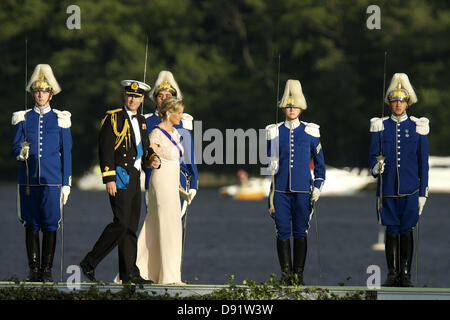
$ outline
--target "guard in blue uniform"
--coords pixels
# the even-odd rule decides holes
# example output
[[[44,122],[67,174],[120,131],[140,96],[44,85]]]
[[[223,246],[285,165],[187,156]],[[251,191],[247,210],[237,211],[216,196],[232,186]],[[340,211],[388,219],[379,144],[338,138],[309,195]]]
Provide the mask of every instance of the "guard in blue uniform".
[[[120,83],[124,86],[124,107],[108,111],[101,124],[99,135],[99,158],[103,181],[106,187],[114,217],[113,222],[107,225],[92,249],[80,263],[80,267],[89,280],[96,281],[95,274],[95,269],[105,256],[118,246],[119,262],[119,274],[123,283],[131,282],[143,284],[152,282],[142,278],[136,265],[137,247],[137,238],[136,234],[138,227],[142,202],[140,178],[141,172],[149,162],[156,155],[150,147],[149,137],[147,133],[147,127],[144,116],[136,112],[144,100],[145,94],[151,89],[147,84],[133,80],[125,80]],[[153,164],[156,169],[159,164]]]
[[[409,106],[417,102],[417,97],[410,83],[407,75],[403,73],[395,73],[386,94],[385,101],[390,107],[393,114],[389,117],[370,119],[370,130],[372,134],[369,159],[369,167],[374,177],[378,177],[377,196],[377,207],[378,219],[386,227],[385,242],[385,251],[388,269],[388,275],[384,286],[400,286],[407,287],[412,286],[410,272],[414,246],[413,232],[428,196],[428,165],[429,147],[428,143],[429,119],[423,118],[409,117],[406,112]]]
[[[39,64],[35,68],[27,86],[27,91],[32,93],[35,103],[34,108],[13,113],[12,123],[15,127],[13,143],[13,155],[19,164],[18,189],[19,206],[18,211],[19,220],[23,223],[26,233],[26,248],[30,272],[27,280],[34,282],[39,281],[52,282],[52,268],[56,242],[56,235],[61,219],[62,206],[67,202],[70,193],[72,170],[71,155],[72,141],[70,129],[71,125],[71,112],[58,110],[50,107],[50,102],[53,96],[59,93],[61,89],[53,74],[51,67],[46,64]],[[42,254],[40,250],[39,231],[42,231]]]
[[[198,187],[198,172],[194,155],[194,145],[191,133],[193,126],[193,117],[187,113],[183,113],[183,117],[180,124],[174,126],[181,135],[181,143],[185,151],[181,160],[180,167],[180,184],[186,191],[189,180],[189,199],[186,201],[180,198],[183,218],[188,206],[196,195]],[[153,89],[150,91],[149,96],[156,104],[156,109],[154,113],[145,114],[149,135],[154,128],[162,121],[157,115],[158,109],[161,105],[162,101],[169,97],[173,96],[181,100],[182,94],[171,72],[163,70],[159,73]],[[145,187],[147,198],[150,177],[151,175],[151,168],[147,168],[146,172]]]
[[[286,118],[284,122],[267,126],[266,130],[268,143],[268,154],[270,158],[270,169],[273,175],[269,204],[269,210],[275,222],[277,235],[276,244],[279,261],[283,275],[282,279],[288,281],[292,278],[292,273],[297,276],[299,284],[304,285],[303,274],[307,251],[307,234],[309,227],[309,222],[313,214],[312,203],[318,200],[325,180],[325,167],[323,151],[320,140],[320,133],[318,124],[304,122],[299,120],[300,113],[308,107],[303,95],[301,85],[298,80],[288,80],[285,89],[279,108],[283,108]],[[311,159],[314,164],[314,179],[311,174],[310,165]],[[291,237],[293,237],[293,262],[291,258]]]

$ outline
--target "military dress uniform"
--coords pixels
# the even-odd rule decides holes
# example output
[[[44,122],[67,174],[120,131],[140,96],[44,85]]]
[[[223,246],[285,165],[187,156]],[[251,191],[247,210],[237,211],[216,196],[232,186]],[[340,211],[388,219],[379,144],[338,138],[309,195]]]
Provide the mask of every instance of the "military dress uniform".
[[[146,122],[144,116],[138,113],[134,114],[125,107],[109,110],[101,123],[98,141],[100,166],[102,174],[103,183],[116,182],[117,192],[115,196],[108,195],[115,220],[106,227],[91,251],[85,257],[80,264],[83,271],[91,280],[95,280],[94,270],[103,258],[117,245],[119,253],[119,275],[124,283],[140,277],[139,270],[136,265],[137,243],[137,232],[140,215],[141,203],[141,193],[140,178],[141,170],[145,168],[145,163],[155,154],[150,148]],[[141,96],[151,88],[144,83],[132,80],[125,80],[121,82],[125,87],[125,93]]]
[[[72,162],[71,151],[72,145],[70,112],[54,109],[49,106],[41,107],[37,106],[33,108],[13,113],[12,123],[15,127],[13,142],[13,156],[19,161],[18,190],[18,216],[20,221],[26,229],[26,244],[30,272],[29,281],[53,281],[51,272],[56,242],[56,232],[59,228],[61,220],[62,207],[69,196],[72,177]],[[37,65],[27,88],[29,92],[46,91],[56,96],[61,90],[49,65]],[[39,241],[39,231],[43,231],[42,252],[41,256]]]
[[[195,160],[194,145],[191,132],[193,129],[193,117],[187,113],[183,113],[183,117],[181,123],[173,126],[178,130],[180,137],[180,141],[184,149],[183,156],[180,163],[180,184],[186,191],[188,181],[189,179],[189,188],[192,199],[195,195],[198,188],[198,172]],[[160,72],[153,88],[148,95],[154,102],[157,95],[160,91],[168,91],[178,99],[182,100],[182,94],[171,72],[164,70]],[[158,116],[157,111],[153,113],[145,114],[148,130],[148,136],[151,132],[162,120]],[[145,184],[146,196],[148,193],[149,183],[152,169],[150,168],[146,169]],[[188,202],[180,198],[183,218],[186,211]]]
[[[405,113],[399,116],[394,114],[389,117],[379,118],[372,118],[370,122],[370,129],[372,133],[369,160],[369,165],[375,178],[379,177],[380,165],[383,169],[377,185],[377,213],[382,225],[386,226],[386,255],[389,272],[386,286],[411,286],[410,279],[410,270],[413,251],[413,230],[419,220],[419,213],[428,194],[428,163],[429,147],[428,143],[429,123],[428,119],[411,117]],[[395,74],[386,95],[387,101],[407,101],[409,106],[416,102],[417,98],[406,74]],[[381,155],[386,158],[379,164],[376,158]]]
[[[320,133],[318,125],[301,121],[297,118],[293,121],[286,121],[266,127],[268,154],[271,158],[270,167],[274,174],[269,203],[271,215],[275,221],[277,237],[277,252],[282,272],[287,273],[293,272],[298,275],[300,283],[303,283],[303,272],[307,248],[307,234],[312,213],[312,200],[316,200],[325,180],[325,167],[323,151],[320,140]],[[305,110],[306,105],[299,80],[288,80],[285,91],[280,107],[284,108],[295,107]],[[290,237],[294,237],[294,263],[292,268],[290,241]],[[314,165],[314,179],[311,175],[310,164],[312,158]]]

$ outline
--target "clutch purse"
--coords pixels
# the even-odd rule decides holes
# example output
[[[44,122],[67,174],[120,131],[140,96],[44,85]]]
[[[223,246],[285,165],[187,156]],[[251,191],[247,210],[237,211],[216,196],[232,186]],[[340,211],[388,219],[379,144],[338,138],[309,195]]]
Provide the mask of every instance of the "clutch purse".
[[[179,192],[180,198],[186,201],[190,201],[190,194],[184,190],[185,189],[180,186],[179,188]]]

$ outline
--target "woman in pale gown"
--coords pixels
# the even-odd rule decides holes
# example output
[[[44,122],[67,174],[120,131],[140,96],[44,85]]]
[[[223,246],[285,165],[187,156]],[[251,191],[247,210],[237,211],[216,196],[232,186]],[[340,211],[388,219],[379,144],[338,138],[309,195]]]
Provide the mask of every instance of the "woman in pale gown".
[[[162,284],[182,284],[181,277],[182,233],[181,211],[179,190],[180,160],[184,150],[180,142],[180,136],[174,125],[179,124],[181,120],[184,108],[182,101],[175,98],[167,98],[163,103],[159,111],[162,122],[150,132],[150,144],[161,160],[160,168],[152,171],[148,193],[148,212],[138,238],[137,265],[143,278]]]

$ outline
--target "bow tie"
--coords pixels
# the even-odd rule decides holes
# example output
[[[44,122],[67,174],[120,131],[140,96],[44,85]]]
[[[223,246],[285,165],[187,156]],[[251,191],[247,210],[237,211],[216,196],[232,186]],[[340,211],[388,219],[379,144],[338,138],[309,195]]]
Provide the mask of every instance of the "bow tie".
[[[137,118],[137,115],[132,115],[131,117],[132,121],[134,118]]]

